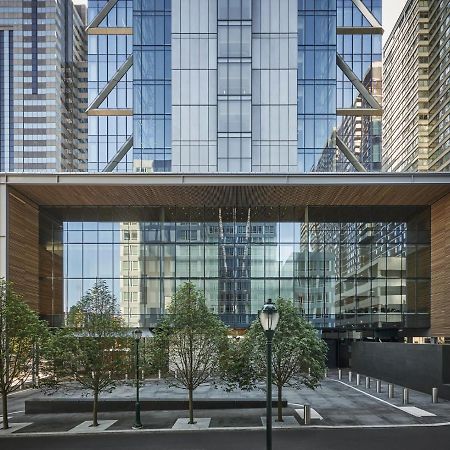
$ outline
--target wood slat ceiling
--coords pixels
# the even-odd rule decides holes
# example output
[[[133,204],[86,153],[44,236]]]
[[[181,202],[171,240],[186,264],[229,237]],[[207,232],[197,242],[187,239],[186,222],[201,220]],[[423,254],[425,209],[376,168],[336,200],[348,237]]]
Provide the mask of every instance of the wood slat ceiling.
[[[7,183],[11,187],[37,204],[43,206],[186,206],[208,206],[213,207],[224,206],[290,206],[299,205],[322,206],[360,206],[431,205],[450,192],[450,184],[409,184],[329,185],[256,185],[252,186],[183,185],[116,184],[112,185],[84,184],[53,184]]]

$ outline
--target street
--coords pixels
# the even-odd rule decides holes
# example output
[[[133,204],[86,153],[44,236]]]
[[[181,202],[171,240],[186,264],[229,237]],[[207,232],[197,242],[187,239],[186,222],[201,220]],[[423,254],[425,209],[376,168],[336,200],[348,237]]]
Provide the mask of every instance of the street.
[[[44,449],[85,450],[103,449],[112,450],[215,450],[263,450],[265,446],[264,431],[220,431],[145,433],[136,432],[118,433],[105,433],[93,435],[29,436],[18,436],[0,438],[0,449],[5,450],[40,450]],[[450,439],[450,426],[440,427],[366,429],[328,429],[290,430],[274,431],[273,450],[295,450],[299,449],[318,450],[378,450],[382,449],[411,450],[423,450],[432,444],[433,450],[448,450]]]

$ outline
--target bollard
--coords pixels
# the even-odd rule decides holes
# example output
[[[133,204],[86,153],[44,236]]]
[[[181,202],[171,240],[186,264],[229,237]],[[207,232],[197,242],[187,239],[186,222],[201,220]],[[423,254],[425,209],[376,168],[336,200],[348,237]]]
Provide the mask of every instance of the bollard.
[[[324,374],[324,378],[327,378],[328,376],[328,371],[329,370],[325,369]]]
[[[434,387],[433,389],[432,387],[432,403],[438,403],[438,388]]]
[[[376,391],[377,393],[381,393],[381,380],[376,380]]]
[[[405,405],[409,403],[409,389],[407,388],[403,388],[403,404]]]
[[[357,374],[356,377],[356,385],[359,386],[360,384],[360,374]]]
[[[128,373],[126,373],[125,376],[125,381],[128,381]]]
[[[390,398],[394,398],[394,386],[393,384],[389,384],[388,387],[388,397]]]
[[[311,422],[311,406],[306,404],[304,406],[304,423],[305,425],[309,425]]]
[[[365,387],[366,389],[370,389],[371,381],[370,377],[367,377],[366,375],[365,383]]]
[[[342,371],[340,368],[338,371],[338,380],[342,380]]]
[[[350,370],[348,373],[348,380],[351,384],[352,380],[352,373]]]
[[[158,370],[158,379],[161,379],[161,370]]]

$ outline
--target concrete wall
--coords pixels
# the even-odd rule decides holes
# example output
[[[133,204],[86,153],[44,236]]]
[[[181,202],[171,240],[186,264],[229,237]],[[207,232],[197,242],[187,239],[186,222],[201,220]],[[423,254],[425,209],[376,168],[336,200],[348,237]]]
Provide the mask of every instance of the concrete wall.
[[[431,393],[432,387],[439,387],[440,396],[450,399],[450,345],[416,344],[364,342],[355,342],[352,346],[351,366],[354,371],[371,377],[380,379],[427,393]]]

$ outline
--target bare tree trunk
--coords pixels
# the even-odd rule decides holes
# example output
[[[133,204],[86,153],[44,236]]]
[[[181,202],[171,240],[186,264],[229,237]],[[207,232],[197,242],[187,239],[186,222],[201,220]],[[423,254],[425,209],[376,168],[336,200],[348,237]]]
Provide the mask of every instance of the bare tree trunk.
[[[3,420],[3,429],[7,429],[9,428],[8,413],[8,407],[7,402],[8,404],[7,395],[7,394],[4,390],[2,393],[2,400]]]
[[[193,410],[193,389],[191,388],[189,388],[189,422],[187,423],[191,424],[195,424]]]
[[[96,389],[94,389],[93,411],[93,421],[92,426],[96,427],[96,426],[100,425],[98,423],[98,399],[99,395],[97,387]]]
[[[278,416],[277,421],[279,422],[283,422],[282,409],[282,387],[279,383],[277,386],[278,390],[278,399],[277,404]]]

